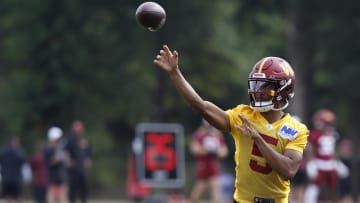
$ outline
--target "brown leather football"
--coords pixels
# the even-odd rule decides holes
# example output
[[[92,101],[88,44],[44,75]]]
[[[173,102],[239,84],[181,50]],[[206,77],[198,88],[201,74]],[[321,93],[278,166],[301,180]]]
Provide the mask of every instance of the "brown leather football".
[[[145,2],[139,5],[136,11],[136,19],[139,25],[148,30],[154,32],[160,29],[165,24],[166,18],[166,13],[162,6],[155,2],[152,2],[148,1],[150,2]]]

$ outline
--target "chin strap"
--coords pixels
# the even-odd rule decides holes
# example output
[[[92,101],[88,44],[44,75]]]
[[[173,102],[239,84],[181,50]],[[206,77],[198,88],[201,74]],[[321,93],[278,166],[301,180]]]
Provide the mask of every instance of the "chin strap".
[[[287,99],[286,102],[283,106],[279,108],[274,108],[274,107],[270,110],[279,111],[283,110],[288,107],[289,103]]]

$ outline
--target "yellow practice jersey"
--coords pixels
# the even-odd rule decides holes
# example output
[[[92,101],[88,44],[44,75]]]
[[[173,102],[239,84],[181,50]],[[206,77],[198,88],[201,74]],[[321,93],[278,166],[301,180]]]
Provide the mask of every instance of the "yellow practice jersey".
[[[236,125],[242,126],[242,122],[238,116],[240,114],[246,117],[263,138],[273,149],[282,154],[287,149],[297,150],[302,153],[307,143],[307,139],[309,132],[306,126],[294,118],[288,113],[282,118],[274,123],[270,123],[263,117],[259,111],[253,110],[249,105],[240,105],[227,111],[230,121],[231,133],[235,143],[235,153],[234,157],[236,165],[236,175],[234,199],[239,203],[254,202],[255,197],[275,199],[275,203],[288,203],[288,194],[290,190],[290,181],[284,179],[274,170],[270,167],[256,145],[251,138],[243,135],[233,127]]]

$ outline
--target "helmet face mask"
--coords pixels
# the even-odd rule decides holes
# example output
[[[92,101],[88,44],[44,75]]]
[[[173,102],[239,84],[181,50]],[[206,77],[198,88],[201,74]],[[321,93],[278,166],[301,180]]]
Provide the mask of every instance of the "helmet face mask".
[[[273,102],[272,102],[274,98],[276,89],[276,83],[275,83],[261,79],[249,79],[248,83],[249,87],[248,92],[250,99],[251,106],[261,112],[265,112],[271,110],[274,106]]]
[[[266,57],[257,62],[253,68],[249,76],[248,80],[248,84],[249,88],[248,90],[250,101],[250,106],[255,109],[261,112],[266,112],[272,110],[279,111],[284,109],[288,106],[289,102],[288,102],[294,95],[294,87],[295,77],[294,72],[291,67],[284,59],[276,57]]]

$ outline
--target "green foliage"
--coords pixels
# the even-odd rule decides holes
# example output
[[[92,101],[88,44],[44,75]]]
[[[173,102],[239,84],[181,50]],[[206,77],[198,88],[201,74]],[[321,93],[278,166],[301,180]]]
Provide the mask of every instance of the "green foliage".
[[[90,171],[90,180],[94,183],[92,189],[96,190],[107,189],[112,187],[115,179],[124,178],[121,177],[117,167],[114,167],[114,163],[121,161],[118,156],[114,156],[114,150],[111,150],[116,147],[116,144],[112,141],[111,137],[106,135],[101,132],[94,132],[88,135],[90,137],[90,141],[92,145],[92,149],[95,153],[93,157],[93,165]],[[99,139],[100,135],[103,139]]]

